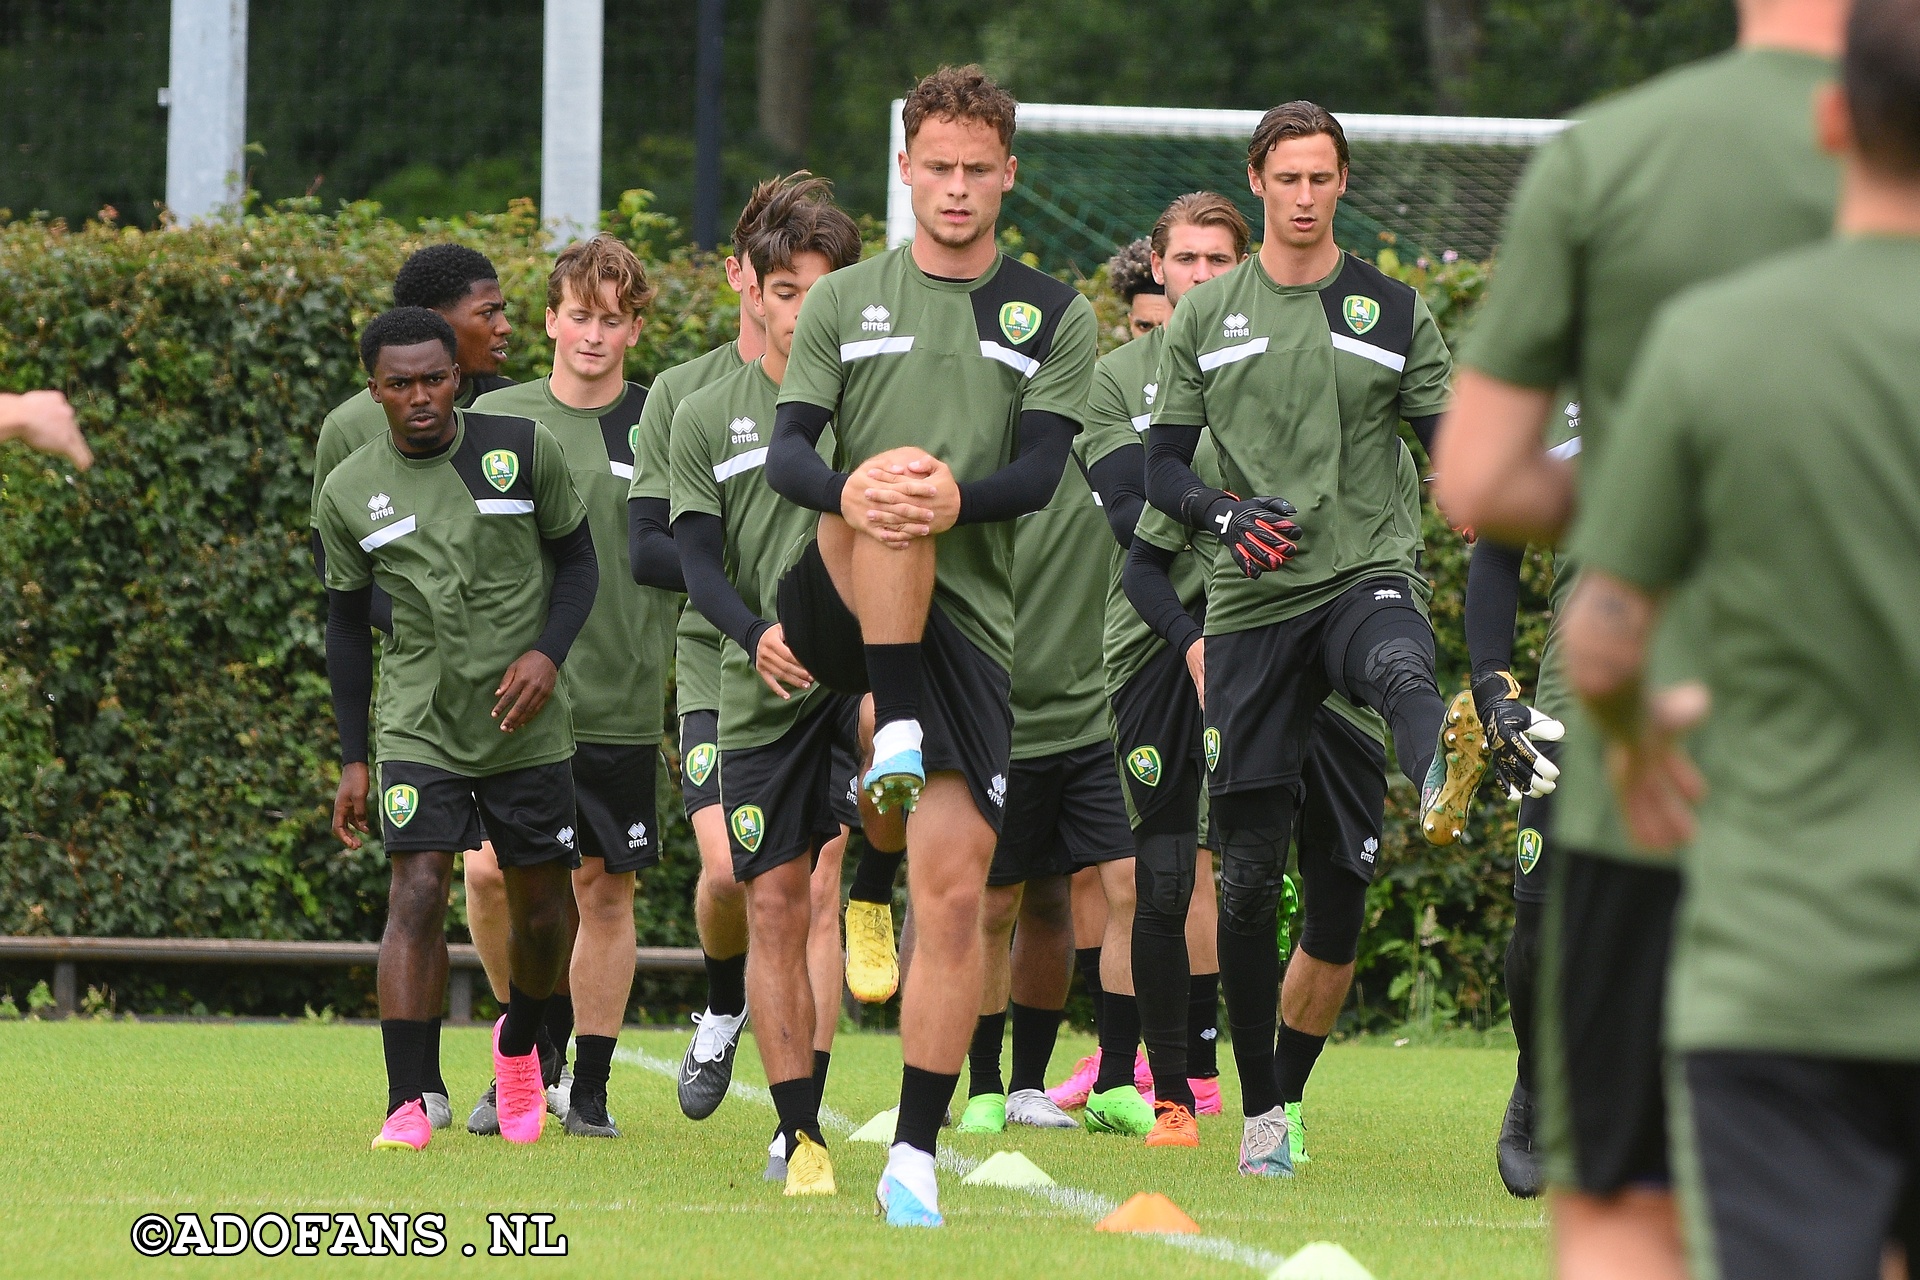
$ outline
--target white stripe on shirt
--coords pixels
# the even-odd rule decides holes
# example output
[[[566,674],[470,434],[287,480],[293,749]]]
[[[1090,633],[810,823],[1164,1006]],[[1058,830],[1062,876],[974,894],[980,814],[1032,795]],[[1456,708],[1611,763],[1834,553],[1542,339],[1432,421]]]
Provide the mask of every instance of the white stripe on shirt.
[[[532,514],[536,508],[532,499],[476,499],[476,507],[480,515],[521,515]]]
[[[1197,362],[1200,371],[1205,372],[1262,354],[1268,350],[1269,338],[1264,336],[1244,343],[1200,355]]]
[[[1020,372],[1027,378],[1032,378],[1041,367],[1040,362],[1003,345],[982,339],[980,343],[980,352],[983,357],[1002,363]]]
[[[415,531],[417,524],[417,516],[411,515],[395,523],[375,530],[358,542],[362,550],[370,552],[400,537]]]
[[[736,456],[716,465],[712,469],[716,482],[723,482],[732,477],[747,472],[764,464],[768,453],[768,448],[764,446]]]
[[[911,334],[841,344],[840,357],[843,363],[873,356],[907,353],[912,349],[915,339]]]
[[[1330,333],[1331,342],[1335,348],[1361,357],[1397,372],[1404,372],[1406,361],[1405,357],[1384,348],[1338,333]]]

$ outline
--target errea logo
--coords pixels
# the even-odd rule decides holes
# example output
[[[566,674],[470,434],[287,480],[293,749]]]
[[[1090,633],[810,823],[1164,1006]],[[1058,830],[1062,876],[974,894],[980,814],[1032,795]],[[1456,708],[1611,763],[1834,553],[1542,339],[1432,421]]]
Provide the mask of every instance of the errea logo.
[[[1371,863],[1375,862],[1378,849],[1378,839],[1370,836],[1366,838],[1361,847],[1360,857],[1363,862]]]
[[[866,332],[891,332],[890,312],[884,305],[872,304],[863,309],[861,329]]]
[[[1249,318],[1241,313],[1235,312],[1223,317],[1223,338],[1244,338],[1250,336]]]
[[[382,492],[374,495],[369,499],[367,504],[371,519],[376,522],[394,515],[395,511],[392,505],[389,495]]]
[[[1387,587],[1374,591],[1374,600],[1403,599],[1403,594],[1398,590]]]
[[[571,826],[565,826],[556,835],[557,842],[570,850],[576,848],[576,835],[575,828]]]
[[[991,780],[988,789],[988,797],[997,807],[1004,808],[1006,788],[1006,777],[1002,774],[995,774]]]
[[[646,824],[639,822],[634,822],[627,829],[629,849],[638,849],[646,846],[648,834]]]
[[[752,418],[740,417],[732,420],[729,424],[729,431],[732,443],[736,445],[747,443],[757,443],[759,439],[756,422]]]

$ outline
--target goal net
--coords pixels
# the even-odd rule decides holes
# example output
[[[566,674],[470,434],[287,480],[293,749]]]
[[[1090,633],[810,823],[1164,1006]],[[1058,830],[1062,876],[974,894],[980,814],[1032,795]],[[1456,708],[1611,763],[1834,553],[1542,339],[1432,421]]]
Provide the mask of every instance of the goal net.
[[[1245,146],[1263,113],[1255,111],[1021,103],[1015,150],[1020,162],[1018,181],[1003,207],[1001,226],[1014,228],[1049,270],[1070,265],[1091,274],[1120,246],[1146,233],[1169,201],[1186,192],[1210,188],[1236,199],[1259,236],[1261,208],[1245,183]],[[1370,259],[1389,243],[1402,258],[1490,257],[1496,248],[1504,210],[1535,147],[1567,126],[1561,120],[1365,114],[1340,114],[1352,153],[1349,186],[1336,219],[1335,236],[1343,246]],[[900,100],[894,101],[888,163],[888,241],[896,245],[911,237],[914,226],[907,189],[899,182],[893,158],[905,144]]]

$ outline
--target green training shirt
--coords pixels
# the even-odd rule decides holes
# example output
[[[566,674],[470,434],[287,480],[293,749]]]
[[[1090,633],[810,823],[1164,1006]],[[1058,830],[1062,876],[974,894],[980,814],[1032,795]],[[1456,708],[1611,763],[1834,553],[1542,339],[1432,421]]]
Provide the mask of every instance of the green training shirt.
[[[1012,461],[1021,411],[1048,411],[1076,421],[1083,419],[1096,348],[1097,324],[1090,304],[1075,289],[1003,255],[980,278],[962,283],[937,279],[921,271],[907,245],[827,275],[810,290],[803,307],[779,402],[803,402],[833,411],[838,442],[831,465],[848,473],[868,458],[897,447],[917,445],[947,464],[960,483],[983,479]],[[1015,522],[960,525],[937,537],[936,600],[964,635],[1004,669],[1012,670],[1015,617],[1012,577]]]
[[[602,575],[594,607],[562,670],[569,689],[577,741],[621,745],[657,743],[661,735],[665,677],[679,601],[676,594],[636,584],[625,568],[628,562],[627,505],[638,420],[649,393],[637,384],[627,383],[620,399],[600,410],[581,410],[563,404],[552,394],[550,377],[485,394],[475,404],[476,411],[531,418],[545,425],[561,445],[574,486],[585,504]]]
[[[1826,236],[1832,224],[1838,169],[1815,144],[1812,95],[1833,73],[1832,63],[1809,54],[1775,49],[1738,49],[1674,71],[1582,112],[1578,123],[1541,149],[1516,194],[1500,253],[1499,273],[1463,350],[1462,362],[1502,381],[1529,387],[1578,389],[1584,477],[1602,462],[1634,357],[1657,307],[1683,289]],[[1554,707],[1568,722],[1555,807],[1556,840],[1585,852],[1639,859],[1619,820],[1606,779],[1598,733],[1578,704],[1567,698]],[[1691,604],[1678,599],[1662,627],[1655,677],[1664,682],[1687,676],[1700,641],[1693,633]],[[1575,566],[1564,560],[1556,566],[1559,598],[1573,581]]]
[[[1676,1050],[1739,1050],[1920,1061],[1920,586],[1920,306],[1920,238],[1844,237],[1793,253],[1683,295],[1659,315],[1620,409],[1607,453],[1585,482],[1584,506],[1572,542],[1581,562],[1658,593],[1687,584],[1701,609],[1697,662],[1712,694],[1711,748],[1699,757],[1708,781],[1677,928],[1667,1032]]]
[[[630,498],[671,499],[670,433],[679,404],[692,393],[742,368],[736,342],[730,341],[692,360],[664,371],[653,385],[639,421]],[[719,710],[722,636],[696,609],[684,607],[677,624],[675,654],[676,714]]]
[[[320,495],[324,484],[333,469],[364,444],[390,431],[385,412],[364,385],[357,393],[334,408],[323,421],[317,442],[310,509],[310,525],[318,529]],[[514,385],[507,378],[485,374],[463,374],[455,402],[457,408],[470,408],[482,394]]]
[[[1108,578],[1101,571],[1117,548],[1106,518],[1079,465],[1069,462],[1047,507],[1017,520],[1014,571],[1016,614],[1011,692],[1014,721],[1011,759],[1019,760],[1050,756],[1111,738],[1111,719],[1104,693],[1102,632]]]
[[[1205,624],[1208,635],[1250,630],[1305,613],[1378,573],[1404,572],[1421,540],[1418,520],[1410,520],[1401,495],[1399,421],[1436,414],[1446,403],[1451,366],[1447,347],[1418,292],[1343,251],[1334,269],[1321,281],[1295,286],[1275,285],[1256,257],[1186,293],[1170,321],[1157,379],[1154,425],[1206,426],[1218,450],[1224,488],[1243,497],[1277,496],[1296,506],[1303,556],[1251,581],[1225,556],[1214,564]]]
[[[720,516],[724,526],[724,569],[746,606],[765,620],[776,621],[778,582],[816,535],[819,514],[781,498],[765,481],[765,463],[779,389],[757,359],[686,397],[675,414],[671,435],[672,519],[688,511]],[[756,747],[774,742],[792,728],[825,691],[820,683],[783,701],[767,687],[744,648],[723,636],[719,707],[719,746],[723,751]],[[833,443],[830,429],[820,442],[824,457]]]
[[[528,420],[459,410],[453,446],[430,459],[407,457],[385,435],[363,445],[332,471],[321,495],[319,528],[327,555],[327,588],[348,592],[376,583],[393,598],[394,629],[381,643],[380,679],[373,716],[381,760],[426,764],[468,777],[482,777],[565,759],[574,753],[572,712],[564,679],[540,713],[513,733],[503,733],[491,714],[506,668],[533,647],[545,626],[552,574],[540,542],[569,535],[587,517],[559,443],[544,426]]]

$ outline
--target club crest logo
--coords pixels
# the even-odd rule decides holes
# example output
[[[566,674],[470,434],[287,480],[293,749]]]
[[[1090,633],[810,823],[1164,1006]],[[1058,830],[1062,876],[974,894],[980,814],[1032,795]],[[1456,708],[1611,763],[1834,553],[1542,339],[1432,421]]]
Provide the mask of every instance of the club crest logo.
[[[1380,315],[1379,305],[1374,299],[1361,295],[1348,295],[1343,299],[1342,310],[1345,321],[1355,335],[1363,335],[1371,330],[1378,322]]]
[[[397,784],[385,789],[383,800],[384,811],[387,818],[396,828],[404,828],[417,812],[419,797],[416,787],[405,784]]]
[[[1522,874],[1530,874],[1537,864],[1543,850],[1543,840],[1539,831],[1532,828],[1524,828],[1519,832],[1518,853],[1518,864]]]
[[[1143,394],[1144,402],[1149,408],[1153,405],[1157,396],[1158,386],[1157,382],[1146,384],[1143,389]]]
[[[1205,731],[1203,740],[1206,764],[1210,772],[1215,769],[1219,760],[1221,739],[1217,728],[1209,727]]]
[[[1029,339],[1040,329],[1043,315],[1038,308],[1026,302],[1008,302],[1001,307],[998,318],[1001,330],[1010,342],[1017,346]]]
[[[687,754],[685,760],[685,772],[688,779],[696,786],[704,785],[711,773],[717,760],[717,750],[713,743],[701,743],[694,746]]]
[[[1162,775],[1162,763],[1160,755],[1156,748],[1150,745],[1144,745],[1136,748],[1129,752],[1126,761],[1129,772],[1142,784],[1149,787],[1156,787]]]
[[[730,817],[730,828],[736,840],[750,853],[758,851],[765,833],[764,814],[758,805],[746,805],[734,810]]]
[[[483,475],[496,490],[504,493],[512,486],[519,474],[520,460],[514,451],[503,449],[488,451],[481,459]]]
[[[639,427],[637,423],[629,428],[628,437],[629,453],[637,458],[639,438]]]

